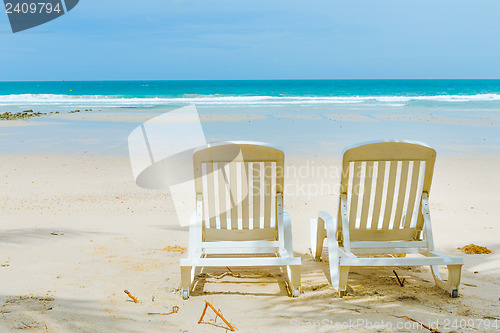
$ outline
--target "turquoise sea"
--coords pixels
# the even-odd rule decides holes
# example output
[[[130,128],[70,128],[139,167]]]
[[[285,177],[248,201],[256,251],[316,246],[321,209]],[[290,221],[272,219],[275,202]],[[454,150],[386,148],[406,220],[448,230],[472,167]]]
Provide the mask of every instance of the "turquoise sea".
[[[500,106],[500,80],[261,80],[237,80],[233,81],[95,81],[73,82],[0,82],[0,108],[28,105],[48,106],[89,105],[104,107],[134,106],[147,108],[174,105],[198,104],[203,105],[245,105],[249,106],[268,105],[321,105],[350,104],[387,106],[464,107],[478,106],[487,108]]]
[[[232,81],[100,81],[60,82],[0,82],[0,112],[17,112],[29,109],[42,112],[64,114],[74,110],[93,109],[92,113],[113,114],[114,121],[89,117],[76,119],[56,117],[32,118],[29,122],[32,126],[0,127],[0,153],[64,153],[127,154],[126,139],[131,130],[147,119],[182,106],[196,105],[200,114],[208,117],[212,114],[246,114],[228,121],[203,121],[203,128],[209,141],[226,140],[243,140],[266,141],[280,145],[293,153],[339,153],[344,146],[359,142],[380,139],[408,139],[424,141],[439,148],[441,152],[462,154],[477,153],[500,153],[500,80],[236,80]],[[136,114],[135,120],[130,120],[130,114]]]

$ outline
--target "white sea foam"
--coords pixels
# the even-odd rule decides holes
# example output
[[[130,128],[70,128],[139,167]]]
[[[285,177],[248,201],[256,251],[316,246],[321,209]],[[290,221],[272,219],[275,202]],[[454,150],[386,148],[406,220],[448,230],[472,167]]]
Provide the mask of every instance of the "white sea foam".
[[[500,101],[500,94],[452,95],[416,96],[238,96],[204,95],[186,95],[182,97],[165,97],[129,98],[118,96],[92,95],[69,95],[47,94],[19,94],[15,95],[0,95],[0,106],[19,105],[23,106],[42,105],[105,107],[136,106],[157,106],[173,104],[226,105],[299,105],[322,104],[351,104],[356,103],[379,104],[390,106],[403,106],[407,103],[414,101],[447,102],[477,102]]]

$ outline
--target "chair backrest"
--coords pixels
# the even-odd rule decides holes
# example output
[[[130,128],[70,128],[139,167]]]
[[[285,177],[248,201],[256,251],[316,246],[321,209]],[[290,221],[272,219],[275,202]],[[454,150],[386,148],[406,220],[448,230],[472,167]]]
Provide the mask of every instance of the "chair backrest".
[[[284,153],[279,149],[262,143],[248,142],[224,142],[210,145],[195,152],[193,156],[196,194],[203,196],[203,220],[202,237],[204,241],[237,240],[274,240],[278,239],[277,216],[277,195],[283,192],[284,172]]]
[[[429,194],[436,155],[436,151],[423,143],[404,141],[389,141],[364,144],[346,150],[343,156],[341,184],[341,195],[346,195],[349,221],[349,241],[371,241],[418,240],[423,226],[423,216],[421,210],[421,196],[424,191]]]

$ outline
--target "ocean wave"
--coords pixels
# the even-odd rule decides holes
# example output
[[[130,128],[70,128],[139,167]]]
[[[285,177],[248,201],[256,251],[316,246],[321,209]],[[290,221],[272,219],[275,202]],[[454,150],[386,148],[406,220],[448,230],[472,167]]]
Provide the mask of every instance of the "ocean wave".
[[[226,105],[296,105],[319,104],[335,104],[372,103],[390,106],[402,106],[414,101],[447,102],[477,102],[500,101],[500,94],[453,95],[417,96],[235,96],[213,95],[201,95],[187,94],[180,97],[132,97],[97,95],[28,94],[14,94],[12,95],[0,95],[0,106],[13,105],[58,105],[77,106],[75,105],[110,107],[117,106],[152,106],[174,104]]]

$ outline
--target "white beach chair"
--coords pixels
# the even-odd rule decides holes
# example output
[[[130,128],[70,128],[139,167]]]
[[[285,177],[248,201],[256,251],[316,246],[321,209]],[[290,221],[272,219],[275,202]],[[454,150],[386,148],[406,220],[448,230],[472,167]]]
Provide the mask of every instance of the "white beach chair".
[[[181,259],[181,275],[182,297],[187,300],[194,281],[196,267],[265,266],[286,266],[288,285],[293,297],[299,296],[301,259],[293,256],[292,236],[290,215],[283,209],[284,164],[284,152],[265,144],[250,142],[228,142],[208,145],[208,147],[195,151],[193,156],[196,194],[196,211],[191,220],[189,232],[189,258]]]
[[[327,212],[320,212],[318,219],[311,219],[311,251],[314,259],[319,260],[322,254],[323,240],[327,238],[331,282],[341,297],[345,295],[350,266],[411,266],[430,265],[436,284],[454,297],[458,296],[463,261],[462,257],[452,257],[436,252],[434,247],[429,209],[429,195],[436,154],[435,150],[423,144],[415,142],[376,142],[357,146],[345,151],[343,156],[338,219],[333,219]],[[447,265],[449,275],[446,282],[439,276],[438,265]],[[422,256],[405,257],[407,254],[417,254]]]

